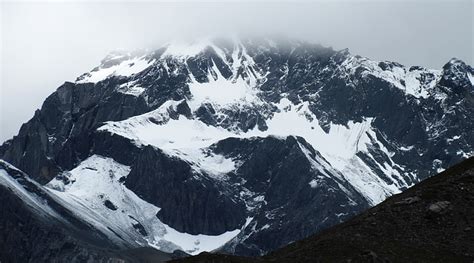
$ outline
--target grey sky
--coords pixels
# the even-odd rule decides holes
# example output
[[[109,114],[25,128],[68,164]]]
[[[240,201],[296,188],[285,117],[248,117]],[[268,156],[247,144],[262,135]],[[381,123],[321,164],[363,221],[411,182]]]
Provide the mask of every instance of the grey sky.
[[[121,49],[152,48],[178,38],[191,38],[212,34],[235,33],[258,33],[286,35],[340,49],[348,47],[352,53],[378,60],[394,60],[406,65],[420,65],[432,68],[439,68],[452,57],[457,57],[473,65],[473,1],[395,1],[370,1],[272,2],[248,2],[204,3],[195,1],[178,3],[160,2],[124,3],[110,2],[94,3],[90,2],[0,3],[1,15],[0,47],[1,51],[0,78],[0,143],[17,133],[21,125],[34,115],[34,110],[40,107],[45,98],[66,80],[72,81],[79,75],[93,68],[110,50]]]

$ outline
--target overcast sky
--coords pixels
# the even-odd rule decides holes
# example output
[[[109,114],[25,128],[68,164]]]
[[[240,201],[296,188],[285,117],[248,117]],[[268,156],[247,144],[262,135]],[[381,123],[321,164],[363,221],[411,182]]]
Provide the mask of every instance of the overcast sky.
[[[473,65],[473,1],[406,1],[400,0],[386,1],[327,1],[311,2],[231,1],[217,3],[196,1],[176,3],[158,2],[127,3],[107,2],[97,3],[87,2],[9,3],[0,1],[1,15],[0,47],[1,53],[0,74],[0,143],[16,134],[22,124],[33,116],[35,109],[39,108],[46,97],[65,81],[73,81],[78,75],[91,69],[111,50],[122,49],[152,48],[176,39],[199,37],[227,33],[253,33],[278,34],[322,44],[336,49],[349,48],[350,52],[378,60],[392,60],[407,65],[419,65],[438,69],[452,57],[457,57]]]

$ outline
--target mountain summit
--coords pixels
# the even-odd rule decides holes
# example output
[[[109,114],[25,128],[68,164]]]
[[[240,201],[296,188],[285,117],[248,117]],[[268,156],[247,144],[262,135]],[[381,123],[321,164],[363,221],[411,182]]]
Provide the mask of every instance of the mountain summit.
[[[170,44],[153,51],[111,53],[96,68],[78,77],[75,82],[66,82],[48,97],[32,119],[23,125],[18,135],[0,146],[0,158],[26,173],[39,189],[60,203],[67,214],[89,224],[114,245],[128,248],[153,247],[169,254],[178,250],[191,254],[214,250],[243,255],[260,255],[344,221],[437,172],[473,155],[474,130],[473,67],[453,58],[440,71],[414,66],[409,68],[395,62],[377,61],[313,44],[296,41],[217,39],[186,45]],[[15,182],[15,177],[5,170],[1,184],[40,202],[46,196],[29,193],[31,189]],[[52,209],[48,203],[40,208],[46,213]],[[56,218],[64,217],[60,212],[50,215]]]

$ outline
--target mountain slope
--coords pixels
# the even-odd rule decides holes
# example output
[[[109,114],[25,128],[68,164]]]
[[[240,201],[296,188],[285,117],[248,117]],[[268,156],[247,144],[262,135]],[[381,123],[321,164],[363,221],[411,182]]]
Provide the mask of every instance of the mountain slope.
[[[238,234],[239,229],[216,235],[189,234],[179,232],[165,224],[156,216],[161,209],[142,200],[122,183],[130,172],[130,168],[115,162],[111,159],[97,155],[93,155],[70,172],[63,173],[45,186],[41,186],[19,170],[2,161],[0,184],[12,191],[7,198],[17,198],[17,202],[23,202],[25,213],[40,213],[39,224],[46,222],[52,227],[56,226],[69,232],[76,233],[81,239],[85,239],[84,243],[93,245],[119,251],[148,247],[152,247],[168,253],[178,250],[196,253],[203,251],[209,251],[217,248]],[[4,207],[9,208],[9,203],[3,203]],[[27,236],[34,234],[27,232],[23,234]]]
[[[172,262],[348,262],[408,262],[470,262],[474,259],[473,238],[472,234],[474,223],[474,158],[470,158],[437,175],[422,182],[401,193],[391,197],[380,204],[346,222],[326,230],[321,233],[289,245],[260,258],[243,258],[221,255],[203,254],[194,257],[177,260]]]
[[[33,181],[25,174],[5,162],[0,161],[0,206],[1,210],[0,225],[0,230],[2,234],[0,260],[7,262],[47,262],[56,261],[83,262],[98,261],[111,262],[122,259],[128,262],[141,262],[147,258],[163,261],[173,257],[157,250],[143,248],[147,255],[141,256],[134,253],[136,249],[133,245],[115,241],[110,237],[119,235],[111,229],[99,229],[92,225],[79,216],[72,205],[65,204],[55,196]]]
[[[317,45],[293,41],[215,39],[187,45],[167,45],[155,51],[110,54],[93,70],[80,76],[75,82],[66,82],[48,97],[32,119],[22,126],[18,135],[0,146],[0,157],[25,172],[67,204],[81,207],[96,226],[106,225],[122,231],[127,243],[136,241],[143,246],[153,246],[170,253],[177,249],[193,254],[216,249],[241,255],[261,255],[339,223],[428,177],[432,174],[472,155],[474,102],[472,82],[473,68],[454,58],[440,70],[406,67],[394,62],[378,62],[352,55],[346,50],[337,51]]]
[[[267,256],[267,261],[276,258],[282,262],[305,262],[309,259],[319,259],[323,261],[344,261],[351,258],[389,260],[395,262],[417,261],[444,262],[471,262],[474,258],[472,229],[474,225],[474,195],[474,158],[470,158],[440,174],[428,179],[400,194],[392,197],[381,204],[346,222],[322,233],[317,236],[291,245]]]

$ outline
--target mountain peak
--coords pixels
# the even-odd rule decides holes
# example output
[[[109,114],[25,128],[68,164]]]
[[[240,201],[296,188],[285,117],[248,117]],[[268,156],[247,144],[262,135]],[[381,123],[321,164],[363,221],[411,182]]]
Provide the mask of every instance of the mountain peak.
[[[472,87],[474,86],[474,69],[469,65],[460,59],[456,58],[451,58],[443,67],[442,77],[439,83],[445,86],[453,86],[466,89],[472,91],[473,91]]]

